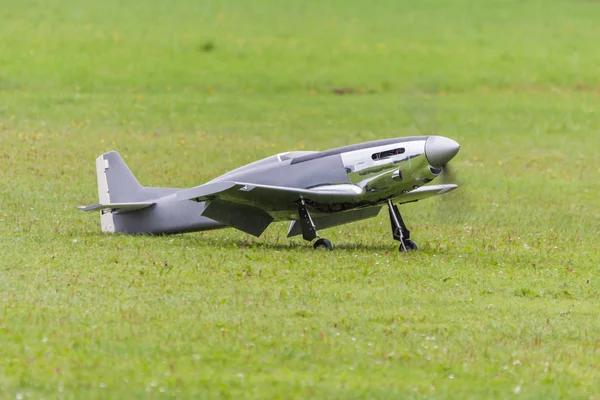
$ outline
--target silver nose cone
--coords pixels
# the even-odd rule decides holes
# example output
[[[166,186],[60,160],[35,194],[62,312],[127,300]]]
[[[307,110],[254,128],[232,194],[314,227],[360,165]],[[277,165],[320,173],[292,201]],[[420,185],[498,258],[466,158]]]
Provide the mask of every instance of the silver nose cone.
[[[438,168],[443,166],[447,163],[458,153],[460,146],[456,141],[442,136],[430,136],[425,143],[425,155],[431,166]]]

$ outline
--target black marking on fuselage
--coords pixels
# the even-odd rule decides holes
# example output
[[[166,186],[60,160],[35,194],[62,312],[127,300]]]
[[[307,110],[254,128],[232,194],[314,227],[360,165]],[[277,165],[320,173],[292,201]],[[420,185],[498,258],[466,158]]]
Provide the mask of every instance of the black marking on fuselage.
[[[412,136],[414,137],[409,137],[389,139],[385,139],[368,142],[346,146],[324,151],[318,152],[295,158],[292,160],[291,165],[313,160],[343,153],[380,146],[423,140],[427,140],[428,136]]]

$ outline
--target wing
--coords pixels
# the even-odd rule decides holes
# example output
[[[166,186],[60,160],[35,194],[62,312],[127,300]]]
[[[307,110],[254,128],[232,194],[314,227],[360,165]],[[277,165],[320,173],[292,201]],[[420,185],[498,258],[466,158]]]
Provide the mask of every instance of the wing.
[[[151,206],[155,204],[154,202],[131,202],[127,203],[118,203],[100,204],[96,204],[88,206],[78,206],[77,208],[82,211],[100,211],[109,209],[110,210],[117,213],[123,213],[135,211],[143,209]]]
[[[202,215],[253,235],[258,236],[267,228],[269,224],[283,212],[296,212],[299,199],[321,202],[351,201],[362,193],[362,189],[354,185],[347,184],[331,185],[305,189],[226,181],[220,181],[177,192],[176,197],[178,201],[207,201],[208,205]]]
[[[197,201],[210,201],[215,199],[257,207],[267,212],[296,209],[298,200],[303,199],[326,203],[331,203],[345,201],[351,201],[362,193],[363,189],[355,185],[349,184],[327,185],[305,189],[225,181],[210,183],[193,188],[177,192],[176,196],[178,201],[192,200]]]
[[[399,204],[414,202],[438,195],[440,195],[451,191],[457,188],[457,184],[444,184],[438,185],[424,186],[420,187],[400,196],[396,197],[392,202]]]

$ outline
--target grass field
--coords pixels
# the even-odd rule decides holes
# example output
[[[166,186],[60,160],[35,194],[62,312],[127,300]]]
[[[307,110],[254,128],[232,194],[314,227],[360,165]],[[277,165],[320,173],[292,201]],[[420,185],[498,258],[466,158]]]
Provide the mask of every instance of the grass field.
[[[475,398],[598,398],[600,394],[600,252],[596,245],[600,222],[600,45],[600,2],[548,0],[301,1],[58,1],[2,1],[0,10],[0,398]],[[232,230],[163,237],[102,235],[98,216],[78,212],[75,206],[97,201],[94,158],[107,150],[118,149],[143,185],[192,187],[233,168],[271,154],[296,149],[325,149],[368,140],[434,132],[458,140],[463,147],[453,163],[462,187],[447,198],[403,206],[404,216],[421,251],[400,255],[390,235],[388,216],[321,232],[337,247],[332,253],[317,252],[300,239],[285,239],[287,224],[272,225],[260,239]]]

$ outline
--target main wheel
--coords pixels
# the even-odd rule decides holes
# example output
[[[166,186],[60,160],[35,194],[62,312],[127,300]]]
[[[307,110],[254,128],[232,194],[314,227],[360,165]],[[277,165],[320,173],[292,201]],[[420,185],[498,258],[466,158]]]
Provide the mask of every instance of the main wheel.
[[[406,249],[406,251],[409,252],[418,250],[418,246],[413,240],[407,239],[408,240],[403,240],[404,247],[402,244],[399,247],[399,251],[401,252],[405,251],[405,247]]]
[[[313,244],[314,249],[320,250],[321,249],[330,251],[333,250],[333,247],[330,241],[326,239],[320,238]]]

